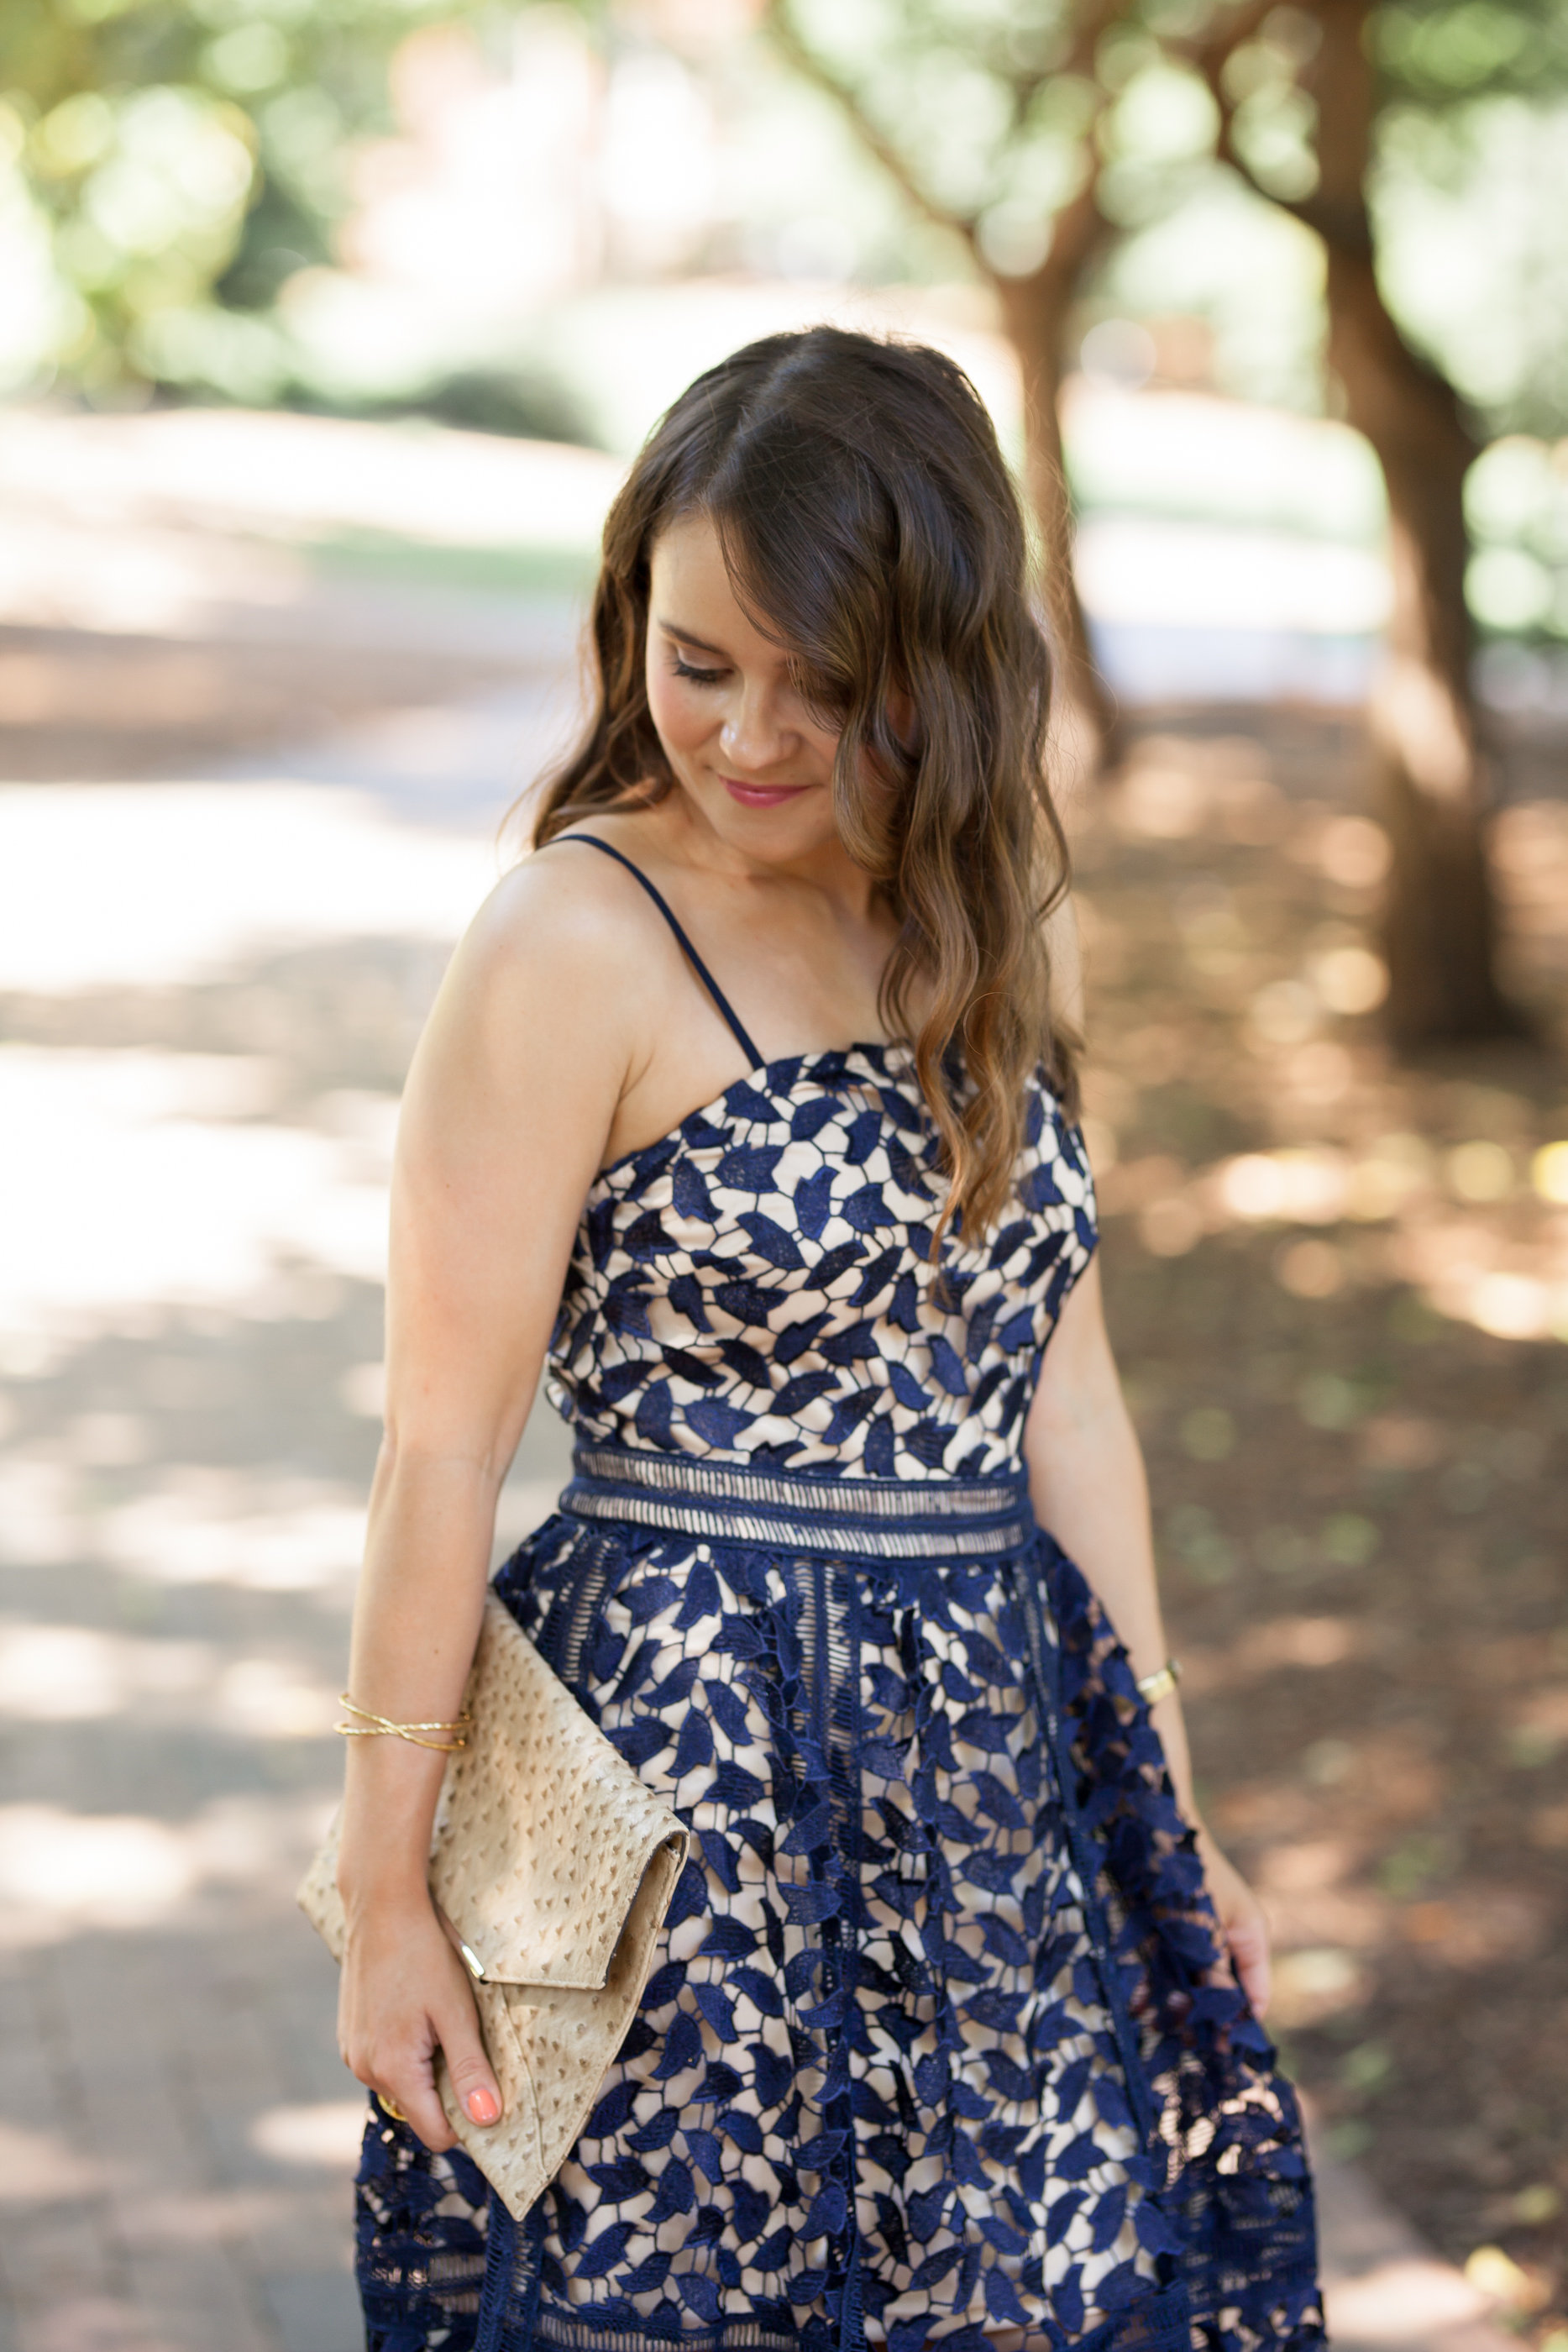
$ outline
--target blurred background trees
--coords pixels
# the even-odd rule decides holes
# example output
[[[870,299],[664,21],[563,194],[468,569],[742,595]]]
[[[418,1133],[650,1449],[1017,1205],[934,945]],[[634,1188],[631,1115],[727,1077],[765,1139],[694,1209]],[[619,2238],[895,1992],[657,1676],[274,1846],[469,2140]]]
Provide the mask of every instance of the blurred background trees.
[[[1475,683],[1475,624],[1526,647],[1568,634],[1568,494],[1544,445],[1568,427],[1567,11],[1552,0],[638,0],[578,8],[389,0],[15,0],[0,25],[0,240],[9,287],[0,365],[17,387],[52,381],[100,403],[171,394],[367,408],[412,405],[495,429],[619,441],[582,384],[592,332],[549,311],[595,283],[649,287],[692,271],[826,281],[977,280],[1016,353],[1022,392],[1020,458],[1039,522],[1067,698],[1113,755],[1116,717],[1075,589],[1061,394],[1090,334],[1104,369],[1164,377],[1183,334],[1218,390],[1344,416],[1375,451],[1385,488],[1392,601],[1370,701],[1381,816],[1395,853],[1383,923],[1389,1027],[1403,1045],[1508,1034],[1518,1024],[1499,986],[1485,836],[1493,784]],[[797,218],[776,229],[780,184],[793,182]],[[854,145],[824,128],[824,97]]]
[[[1568,29],[1561,13],[1537,5],[1375,6],[1367,0],[1316,0],[1307,10],[1260,14],[1256,34],[1220,58],[1212,40],[1200,56],[1219,114],[1218,152],[1255,190],[1290,210],[1321,238],[1324,251],[1328,367],[1348,418],[1375,449],[1387,492],[1394,604],[1370,713],[1379,758],[1380,813],[1395,848],[1382,938],[1391,982],[1387,1017],[1396,1037],[1407,1044],[1507,1034],[1516,1022],[1494,979],[1496,921],[1486,862],[1485,826],[1492,792],[1473,688],[1473,631],[1465,591],[1469,546],[1464,486],[1483,436],[1435,347],[1425,350],[1389,302],[1372,179],[1383,158],[1385,123],[1394,152],[1433,164],[1455,138],[1486,131],[1486,100],[1527,95],[1542,102],[1568,81]],[[1540,398],[1543,370],[1532,352],[1531,385],[1514,384],[1516,399]]]
[[[773,0],[768,21],[784,53],[837,96],[862,138],[925,212],[958,231],[995,293],[1025,382],[1029,474],[1051,578],[1063,582],[1058,621],[1068,678],[1107,734],[1113,706],[1093,686],[1088,642],[1061,558],[1068,545],[1058,411],[1074,313],[1113,236],[1187,207],[1211,170],[1235,172],[1248,190],[1300,220],[1322,244],[1327,325],[1322,393],[1372,444],[1387,492],[1394,603],[1372,704],[1382,815],[1395,850],[1383,927],[1390,1029],[1404,1045],[1508,1034],[1518,1024],[1494,978],[1496,925],[1484,844],[1490,783],[1473,691],[1464,484],[1483,436],[1429,341],[1426,351],[1385,299],[1371,178],[1382,162],[1385,120],[1398,168],[1454,175],[1467,143],[1490,148],[1487,100],[1548,97],[1568,79],[1568,21],[1542,0],[1513,7],[1470,0],[1389,7],[1366,0],[1085,0],[1058,7],[899,5],[857,13],[818,0]],[[1507,389],[1516,405],[1564,417],[1555,346],[1527,333],[1525,362]]]
[[[32,332],[65,379],[101,400],[146,383],[256,398],[282,388],[275,342],[265,316],[291,275],[328,259],[332,232],[348,210],[350,142],[389,121],[388,62],[422,12],[380,0],[278,0],[271,6],[230,0],[16,0],[0,15],[0,136],[29,203],[31,240],[12,210],[13,342]]]

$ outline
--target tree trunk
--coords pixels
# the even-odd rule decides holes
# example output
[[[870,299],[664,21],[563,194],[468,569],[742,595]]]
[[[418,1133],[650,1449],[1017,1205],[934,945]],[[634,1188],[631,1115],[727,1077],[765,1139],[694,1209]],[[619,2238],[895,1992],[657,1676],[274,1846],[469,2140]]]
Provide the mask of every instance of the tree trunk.
[[[1364,31],[1371,0],[1318,0],[1323,39],[1312,76],[1319,106],[1320,192],[1301,210],[1326,244],[1330,364],[1343,388],[1349,420],[1371,443],[1383,470],[1388,498],[1394,604],[1371,706],[1381,813],[1391,841],[1392,866],[1382,915],[1382,943],[1391,982],[1385,1020],[1396,1043],[1407,1047],[1517,1033],[1521,1024],[1500,993],[1493,972],[1497,922],[1486,848],[1490,776],[1479,740],[1471,677],[1472,633],[1463,588],[1469,542],[1463,508],[1463,479],[1475,453],[1452,387],[1406,345],[1380,295],[1364,194],[1375,96]]]
[[[1396,333],[1378,294],[1370,260],[1329,250],[1330,360],[1345,389],[1349,420],[1370,440],[1383,467],[1389,503],[1393,607],[1371,708],[1381,806],[1394,856],[1382,916],[1383,945],[1391,980],[1386,1019],[1395,1040],[1406,1045],[1501,1035],[1520,1027],[1494,982],[1496,917],[1486,851],[1490,777],[1479,740],[1469,671],[1472,647],[1463,585],[1468,546],[1462,503],[1463,478],[1475,451],[1462,426],[1451,388],[1423,372]]]
[[[993,277],[1005,328],[1019,362],[1023,391],[1026,479],[1040,541],[1043,602],[1056,659],[1057,690],[1068,708],[1069,731],[1087,737],[1079,757],[1091,772],[1112,753],[1119,726],[1115,705],[1096,667],[1073,572],[1071,513],[1065,476],[1059,409],[1064,367],[1066,319],[1087,268],[1110,233],[1096,208],[1092,183],[1059,215],[1050,252],[1040,268],[1026,278]]]

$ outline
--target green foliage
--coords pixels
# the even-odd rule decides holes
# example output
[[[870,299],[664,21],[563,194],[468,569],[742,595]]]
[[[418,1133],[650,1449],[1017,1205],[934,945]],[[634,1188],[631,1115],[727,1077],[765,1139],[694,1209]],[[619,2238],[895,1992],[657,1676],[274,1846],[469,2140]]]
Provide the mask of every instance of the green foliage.
[[[1385,282],[1404,329],[1437,363],[1491,431],[1556,437],[1568,429],[1568,102],[1497,95],[1469,99],[1439,112],[1405,101],[1386,109],[1370,194]]]
[[[1511,436],[1490,446],[1471,470],[1466,485],[1467,515],[1475,544],[1468,584],[1469,604],[1484,628],[1497,635],[1568,637],[1568,472],[1542,442]]]
[[[100,394],[139,382],[191,383],[253,399],[285,390],[292,363],[275,306],[280,288],[302,268],[326,262],[350,197],[346,168],[355,141],[388,127],[387,63],[400,40],[420,25],[459,16],[505,27],[526,0],[7,0],[0,9],[0,223],[27,223],[56,364]],[[1287,310],[1315,313],[1317,291],[1276,214],[1217,161],[1219,111],[1201,67],[1239,0],[1124,0],[1107,24],[1082,0],[776,0],[771,13],[819,79],[835,88],[922,213],[956,224],[984,268],[1008,278],[1029,275],[1047,255],[1056,218],[1092,178],[1106,234],[1089,296],[1117,302],[1168,268],[1135,266],[1138,249],[1202,247],[1221,381],[1269,397],[1310,398],[1317,330],[1284,321]],[[1568,93],[1568,0],[1381,0],[1368,24],[1383,95],[1373,201],[1385,284],[1395,311],[1494,427],[1550,436],[1568,424],[1568,368],[1554,315],[1568,272],[1563,172],[1550,163],[1551,126],[1528,172],[1507,109],[1540,127],[1556,93]],[[1257,190],[1286,205],[1311,199],[1317,184],[1318,102],[1310,87],[1319,33],[1312,0],[1283,0],[1228,57],[1219,79],[1235,148]],[[524,396],[503,384],[462,394],[486,416]],[[1191,255],[1164,299],[1193,308]],[[1261,244],[1272,234],[1279,249],[1260,274]],[[7,367],[5,322],[0,319],[0,379]]]
[[[1386,0],[1373,18],[1374,52],[1391,97],[1437,110],[1482,96],[1518,94],[1539,100],[1568,89],[1568,15],[1559,0]]]
[[[9,0],[0,14],[0,158],[7,156],[47,237],[60,293],[56,357],[61,369],[99,392],[141,380],[204,379],[246,396],[278,389],[277,339],[261,319],[283,279],[305,264],[326,259],[331,230],[348,201],[342,165],[347,139],[387,125],[386,63],[394,46],[420,23],[456,13],[430,0]]]
[[[1075,0],[779,0],[774,12],[897,168],[915,201],[962,222],[982,266],[1004,278],[1029,276],[1050,251],[1055,217],[1092,175],[1097,208],[1110,229],[1084,290],[1116,302],[1152,276],[1128,255],[1150,237],[1185,256],[1166,302],[1190,308],[1200,278],[1221,382],[1264,397],[1307,397],[1319,333],[1281,317],[1292,301],[1317,310],[1321,293],[1279,299],[1277,281],[1301,281],[1300,260],[1281,240],[1276,271],[1258,277],[1258,238],[1245,233],[1244,212],[1310,205],[1319,187],[1320,108],[1333,112],[1339,94],[1315,80],[1322,25],[1312,0],[1284,0],[1241,37],[1239,0],[1125,0],[1108,24]],[[1372,209],[1385,293],[1402,328],[1448,375],[1489,429],[1552,436],[1568,428],[1568,362],[1561,324],[1568,279],[1568,175],[1557,160],[1568,148],[1568,0],[1383,0],[1370,8],[1366,35],[1377,76]],[[1246,191],[1220,163],[1220,98],[1233,152],[1245,168]],[[1240,313],[1251,308],[1266,321],[1249,336]],[[1239,297],[1224,282],[1227,267],[1248,283]],[[1272,363],[1258,347],[1271,337],[1280,351]]]

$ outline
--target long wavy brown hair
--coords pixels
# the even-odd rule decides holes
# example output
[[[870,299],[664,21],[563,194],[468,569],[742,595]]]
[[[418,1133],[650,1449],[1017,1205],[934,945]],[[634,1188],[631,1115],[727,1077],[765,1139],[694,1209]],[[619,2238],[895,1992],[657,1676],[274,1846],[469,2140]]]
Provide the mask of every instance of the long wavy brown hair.
[[[880,1011],[888,1034],[909,1038],[950,1181],[946,1215],[975,1235],[999,1213],[1021,1143],[1027,1080],[1040,1063],[1070,1116],[1076,1113],[1075,1040],[1053,1016],[1045,919],[1068,888],[1067,846],[1045,774],[1051,658],[1030,600],[1026,526],[988,413],[964,373],[936,349],[824,327],[756,341],[696,379],[652,432],[609,513],[591,619],[595,708],[583,740],[548,783],[533,830],[539,846],[590,813],[653,803],[674,784],[649,710],[644,679],[652,546],[671,522],[700,512],[715,524],[738,594],[759,625],[788,651],[811,703],[842,727],[832,775],[837,827],[852,856],[875,878],[900,926],[881,984]],[[889,708],[904,697],[914,723],[895,730]]]

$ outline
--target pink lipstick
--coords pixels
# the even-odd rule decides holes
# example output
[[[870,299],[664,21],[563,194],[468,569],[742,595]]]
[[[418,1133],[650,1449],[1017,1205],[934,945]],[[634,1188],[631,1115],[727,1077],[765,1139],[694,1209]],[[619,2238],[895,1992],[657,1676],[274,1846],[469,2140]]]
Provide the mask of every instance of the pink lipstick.
[[[720,780],[733,799],[745,806],[760,809],[776,807],[798,796],[806,787],[749,785],[729,776],[722,776]]]

